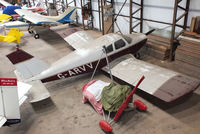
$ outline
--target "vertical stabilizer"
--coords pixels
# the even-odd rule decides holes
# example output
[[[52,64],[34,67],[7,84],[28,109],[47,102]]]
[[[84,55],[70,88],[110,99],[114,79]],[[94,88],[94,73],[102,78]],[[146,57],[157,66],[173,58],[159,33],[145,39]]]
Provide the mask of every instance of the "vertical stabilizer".
[[[76,8],[74,7],[68,7],[66,11],[62,14],[58,16],[58,22],[63,23],[69,23],[74,22],[74,21],[76,17]]]

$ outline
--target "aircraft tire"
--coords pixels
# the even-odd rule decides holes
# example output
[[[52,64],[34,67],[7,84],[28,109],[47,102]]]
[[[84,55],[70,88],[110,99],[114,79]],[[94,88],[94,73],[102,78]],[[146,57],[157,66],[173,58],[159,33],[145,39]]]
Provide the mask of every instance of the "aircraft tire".
[[[135,55],[134,53],[134,57],[137,59],[140,59],[141,57],[140,53],[136,53]]]
[[[33,31],[29,30],[28,29],[29,34],[33,34]]]
[[[35,39],[39,39],[39,37],[40,39],[39,34],[35,34],[34,37]]]

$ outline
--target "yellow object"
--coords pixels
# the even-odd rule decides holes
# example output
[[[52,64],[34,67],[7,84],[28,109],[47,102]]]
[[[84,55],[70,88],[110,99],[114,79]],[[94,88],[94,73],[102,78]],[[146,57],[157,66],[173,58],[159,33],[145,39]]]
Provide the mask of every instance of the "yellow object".
[[[2,35],[0,35],[0,42],[16,43],[20,43],[21,41],[21,36],[25,35],[23,33],[18,30],[20,29],[15,28],[11,28],[11,29],[7,35],[6,36]]]
[[[4,23],[12,19],[13,18],[9,15],[5,14],[1,14],[0,17],[0,24]]]

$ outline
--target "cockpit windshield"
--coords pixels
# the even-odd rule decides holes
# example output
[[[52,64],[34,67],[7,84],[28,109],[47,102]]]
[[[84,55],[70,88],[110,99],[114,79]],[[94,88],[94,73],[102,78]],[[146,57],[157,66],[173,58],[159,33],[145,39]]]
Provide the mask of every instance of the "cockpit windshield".
[[[122,35],[123,38],[130,44],[132,41],[133,40],[129,37],[125,35]]]

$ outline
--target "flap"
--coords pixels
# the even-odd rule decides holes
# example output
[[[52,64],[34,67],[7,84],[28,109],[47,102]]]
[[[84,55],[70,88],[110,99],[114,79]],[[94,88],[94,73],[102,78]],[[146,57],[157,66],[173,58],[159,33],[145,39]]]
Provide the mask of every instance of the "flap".
[[[69,43],[69,45],[73,47],[73,48],[77,50],[78,49],[80,49],[87,48],[87,44],[91,41],[94,40],[94,37],[92,36],[88,33],[84,31],[80,31],[76,32],[70,35],[63,39],[68,43]]]
[[[199,86],[200,82],[200,80],[172,71],[152,64],[139,60],[135,59],[133,56],[127,55],[123,57],[118,59],[111,63],[111,66],[113,66],[111,70],[112,71],[112,75],[130,84],[135,86],[136,83],[143,74],[145,76],[145,80],[143,81],[139,87],[142,90],[164,101],[169,102],[170,102],[194,90]],[[107,72],[109,71],[105,68],[103,69]]]

